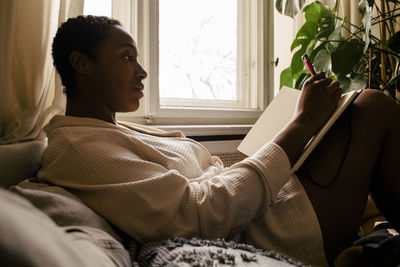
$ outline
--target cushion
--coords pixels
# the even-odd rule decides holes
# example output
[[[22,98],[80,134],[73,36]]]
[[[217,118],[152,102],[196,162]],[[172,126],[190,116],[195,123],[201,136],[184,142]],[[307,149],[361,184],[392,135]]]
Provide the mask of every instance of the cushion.
[[[47,139],[42,139],[40,140],[36,140],[12,144],[4,145],[0,145],[0,187],[7,188],[20,182],[28,178],[35,176],[41,165],[41,159],[43,151],[47,145]]]
[[[271,266],[278,267],[283,266],[303,266],[303,265],[288,258],[272,251],[264,251],[257,249],[250,245],[244,244],[239,244],[232,241],[228,242],[223,240],[207,240],[194,238],[190,239],[182,238],[176,238],[176,239],[157,242],[151,242],[144,244],[139,253],[137,261],[142,266]]]
[[[121,236],[117,234],[107,221],[89,208],[78,198],[63,188],[58,186],[38,182],[36,178],[32,178],[24,181],[15,186],[11,186],[9,190],[23,197],[28,200],[37,208],[47,215],[59,226],[85,226],[99,229],[108,233],[120,242],[122,241]]]
[[[129,256],[120,244],[114,239],[106,233],[97,229],[89,227],[59,227],[47,216],[42,212],[34,207],[29,201],[13,193],[0,188],[0,258],[1,266],[53,266],[57,267],[82,266],[131,266]],[[117,253],[120,255],[126,255],[123,259],[111,257]]]

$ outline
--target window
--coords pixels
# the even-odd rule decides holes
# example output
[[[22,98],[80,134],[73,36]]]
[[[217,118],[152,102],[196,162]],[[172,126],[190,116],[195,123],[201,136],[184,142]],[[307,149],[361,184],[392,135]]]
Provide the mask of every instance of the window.
[[[145,96],[141,101],[140,109],[133,113],[118,114],[118,119],[148,124],[166,125],[197,124],[250,124],[255,122],[268,102],[273,96],[272,46],[273,42],[273,1],[252,0],[104,0],[105,10],[102,14],[109,12],[122,23],[127,30],[131,32],[138,45],[140,56],[139,60],[148,73],[148,77],[145,81]],[[90,1],[95,2],[97,7],[101,6],[100,1],[96,0],[85,0],[85,14],[95,14],[88,8]]]
[[[84,3],[84,14],[87,14],[99,16],[104,16],[111,17],[112,15],[112,0],[85,0]]]
[[[161,105],[168,106],[176,105],[183,106],[207,106],[211,103],[217,106],[224,105],[224,101],[233,103],[237,102],[240,93],[236,84],[237,76],[237,2],[229,0],[204,0],[200,1],[194,0],[168,0],[170,1],[159,1],[159,88]],[[176,10],[186,10],[177,16]],[[226,102],[225,105],[231,106]]]

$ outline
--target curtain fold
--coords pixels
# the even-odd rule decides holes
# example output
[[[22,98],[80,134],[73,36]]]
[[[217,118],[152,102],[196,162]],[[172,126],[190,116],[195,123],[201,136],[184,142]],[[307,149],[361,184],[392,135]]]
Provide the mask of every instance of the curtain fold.
[[[358,26],[362,25],[362,15],[358,10],[358,2],[360,1],[350,0],[338,0],[339,2],[339,16],[342,17],[346,17],[348,22],[352,23],[350,24],[358,25]],[[345,31],[344,34],[345,37],[348,37],[349,35],[348,31]],[[351,26],[351,31],[354,32],[355,30],[353,26]]]
[[[0,144],[6,144],[30,140],[44,137],[42,129],[53,115],[64,112],[65,107],[65,97],[62,92],[60,80],[54,68],[51,53],[52,41],[60,23],[70,17],[82,14],[83,8],[83,0],[0,0],[0,64],[1,68],[0,75]]]

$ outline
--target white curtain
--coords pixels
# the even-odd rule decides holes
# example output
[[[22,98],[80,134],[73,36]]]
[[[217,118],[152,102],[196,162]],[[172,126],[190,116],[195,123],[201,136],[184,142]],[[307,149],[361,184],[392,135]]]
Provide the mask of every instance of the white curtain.
[[[53,115],[64,112],[65,106],[65,101],[59,78],[55,73],[51,52],[52,41],[59,25],[68,18],[83,13],[83,0],[0,0],[0,125],[0,144],[7,144],[40,138],[44,137],[42,129]]]

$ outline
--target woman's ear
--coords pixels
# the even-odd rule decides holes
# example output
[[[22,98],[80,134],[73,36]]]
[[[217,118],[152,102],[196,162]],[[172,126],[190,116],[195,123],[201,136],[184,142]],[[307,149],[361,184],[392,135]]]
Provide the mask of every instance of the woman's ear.
[[[86,55],[78,51],[73,51],[69,56],[69,60],[72,67],[75,71],[81,74],[86,75],[91,74],[92,70],[92,60]]]

